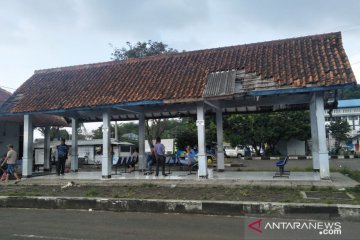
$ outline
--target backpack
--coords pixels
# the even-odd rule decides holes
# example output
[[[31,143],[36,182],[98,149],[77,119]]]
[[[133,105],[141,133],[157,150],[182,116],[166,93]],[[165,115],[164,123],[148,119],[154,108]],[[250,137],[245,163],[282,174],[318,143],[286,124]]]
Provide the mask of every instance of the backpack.
[[[68,155],[68,146],[66,145],[58,145],[57,148],[58,154],[58,158],[66,158]]]

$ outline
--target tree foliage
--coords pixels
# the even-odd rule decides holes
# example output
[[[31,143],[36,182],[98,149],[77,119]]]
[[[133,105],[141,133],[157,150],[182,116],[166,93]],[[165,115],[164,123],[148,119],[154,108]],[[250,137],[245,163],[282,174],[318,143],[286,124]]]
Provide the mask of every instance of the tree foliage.
[[[134,46],[131,42],[126,42],[127,47],[117,48],[115,47],[111,55],[112,60],[125,60],[131,58],[140,58],[162,54],[167,53],[174,53],[179,52],[175,49],[169,48],[167,44],[160,42],[148,40],[147,42],[137,42]],[[145,128],[146,136],[145,136],[149,143],[150,148],[153,144],[152,140],[158,137],[163,137],[165,133],[170,122],[166,119],[155,119],[151,120],[145,120]]]
[[[340,142],[345,141],[349,138],[349,133],[351,129],[350,126],[346,120],[338,120],[334,122],[332,122],[330,123],[329,128],[331,134],[335,139],[335,148],[337,154],[340,148]]]
[[[178,148],[185,149],[187,145],[188,145],[192,147],[197,145],[197,130],[196,123],[194,119],[189,117],[190,118],[182,118],[179,122],[175,129],[174,129],[176,134],[175,135],[177,146]]]
[[[60,140],[62,138],[68,140],[66,139],[70,139],[70,134],[65,129],[61,129],[58,127],[50,127],[50,133],[49,131],[51,141],[56,140]],[[39,127],[38,129],[43,136],[45,135],[45,127]]]
[[[145,130],[146,134],[145,136],[148,141],[150,147],[153,147],[153,140],[157,138],[158,137],[163,138],[163,135],[166,130],[168,126],[169,120],[167,119],[150,119],[145,121]]]
[[[352,88],[348,88],[339,92],[339,98],[344,100],[349,99],[360,99],[360,86],[359,84]]]
[[[131,58],[142,58],[144,57],[157,55],[167,53],[174,53],[178,52],[177,50],[172,48],[168,48],[168,45],[161,42],[153,41],[149,40],[146,42],[138,42],[134,45],[129,42],[126,42],[126,47],[119,48],[115,47],[113,53],[112,51],[111,55],[112,60],[125,60]]]
[[[129,122],[125,122],[127,123],[123,123],[117,124],[118,132],[119,136],[130,133],[138,134],[138,125],[137,123]],[[102,139],[103,135],[102,130],[102,125],[96,129],[92,131],[92,138],[95,139]],[[111,137],[114,138],[115,138],[115,124],[111,124]],[[128,141],[131,139],[121,139],[120,137],[120,140]]]
[[[225,138],[234,146],[241,144],[242,145],[251,145],[256,151],[258,155],[260,152],[260,147],[266,145],[268,146],[270,153],[275,153],[275,147],[280,140],[287,140],[294,138],[301,140],[305,140],[309,139],[311,135],[309,113],[306,111],[295,111],[291,112],[260,113],[254,114],[239,114],[226,117],[224,123],[224,128]]]

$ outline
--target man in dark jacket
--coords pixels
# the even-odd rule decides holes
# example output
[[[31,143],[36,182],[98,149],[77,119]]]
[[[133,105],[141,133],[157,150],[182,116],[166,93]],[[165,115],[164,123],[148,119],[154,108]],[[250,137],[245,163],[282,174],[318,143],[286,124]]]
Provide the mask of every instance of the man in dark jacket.
[[[58,177],[61,173],[61,175],[64,175],[65,169],[65,165],[68,155],[69,148],[65,143],[65,139],[62,138],[61,140],[61,144],[57,146],[57,152],[58,158],[57,169],[56,169]]]

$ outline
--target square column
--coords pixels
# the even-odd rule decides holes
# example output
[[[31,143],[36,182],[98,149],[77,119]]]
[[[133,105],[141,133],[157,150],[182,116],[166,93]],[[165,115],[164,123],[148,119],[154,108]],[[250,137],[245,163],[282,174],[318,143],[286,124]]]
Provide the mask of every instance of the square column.
[[[198,163],[199,167],[198,174],[199,177],[207,177],[208,173],[207,172],[207,161],[205,151],[205,119],[204,104],[205,103],[201,102],[197,104],[197,121],[196,121],[198,137]]]
[[[48,126],[45,127],[44,138],[44,171],[50,171],[50,127]]]
[[[102,163],[102,178],[111,178],[112,162],[110,155],[110,144],[111,146],[110,137],[111,132],[110,117],[110,113],[108,112],[104,112],[103,115],[103,136]]]
[[[310,104],[310,116],[311,124],[312,146],[313,169],[320,172],[320,179],[329,179],[330,177],[329,163],[329,159],[327,147],[326,142],[325,121],[324,110],[324,106],[323,93],[313,93],[311,97]]]
[[[221,108],[217,108],[216,111],[216,117],[217,135],[217,170],[220,172],[224,171],[224,157],[223,138],[223,123],[222,110]]]
[[[72,122],[72,144],[71,163],[71,171],[74,172],[78,172],[78,120],[74,118],[71,118]]]
[[[24,129],[23,154],[22,171],[22,175],[24,178],[28,178],[32,176],[33,160],[33,133],[32,116],[28,115],[24,115]]]
[[[145,149],[145,115],[142,113],[140,113],[139,116],[139,155],[139,169],[140,171],[144,171],[146,168]]]

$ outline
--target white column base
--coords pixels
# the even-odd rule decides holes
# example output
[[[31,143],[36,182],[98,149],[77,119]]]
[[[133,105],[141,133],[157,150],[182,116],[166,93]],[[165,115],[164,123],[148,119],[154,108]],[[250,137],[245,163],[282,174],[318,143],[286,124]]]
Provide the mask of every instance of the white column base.
[[[326,180],[330,179],[330,175],[329,158],[327,151],[326,153],[319,153],[319,162],[320,166],[321,166],[319,170],[320,174],[320,178],[324,180]]]

